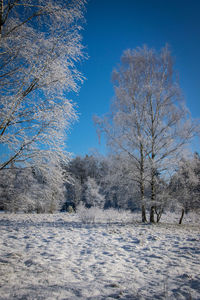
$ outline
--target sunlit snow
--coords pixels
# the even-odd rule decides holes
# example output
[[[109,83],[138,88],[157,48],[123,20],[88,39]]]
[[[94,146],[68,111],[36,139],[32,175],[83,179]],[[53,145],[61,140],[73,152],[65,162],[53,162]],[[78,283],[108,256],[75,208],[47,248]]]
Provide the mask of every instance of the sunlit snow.
[[[93,224],[84,224],[77,215],[64,213],[52,215],[7,214],[1,213],[0,220],[0,300],[13,299],[125,299],[200,299],[200,230],[197,216],[193,220],[186,216],[183,225],[177,225],[177,221],[173,215],[169,220],[164,216],[161,224],[155,225],[137,223],[140,216],[134,215],[128,216],[125,223],[121,220],[106,222],[102,219]]]

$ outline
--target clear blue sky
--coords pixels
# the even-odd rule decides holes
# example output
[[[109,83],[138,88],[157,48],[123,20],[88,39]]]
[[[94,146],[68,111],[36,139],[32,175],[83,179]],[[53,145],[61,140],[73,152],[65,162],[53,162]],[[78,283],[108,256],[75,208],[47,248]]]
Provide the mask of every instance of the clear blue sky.
[[[174,58],[176,62],[175,66],[180,76],[180,85],[183,91],[187,105],[191,112],[193,117],[200,117],[200,10],[200,0],[108,0],[89,0],[87,6],[85,30],[83,32],[83,42],[86,48],[89,58],[81,67],[84,75],[87,79],[84,83],[77,98],[74,98],[78,105],[78,112],[80,113],[79,122],[74,125],[68,140],[68,151],[72,152],[76,155],[81,155],[90,154],[90,151],[95,148],[101,153],[105,154],[105,145],[99,145],[95,127],[92,118],[94,114],[101,115],[107,112],[109,108],[110,101],[114,95],[111,79],[111,74],[114,67],[120,62],[120,58],[124,50],[141,46],[145,44],[158,50],[167,43],[169,44]],[[196,142],[194,150],[199,151],[199,146]]]

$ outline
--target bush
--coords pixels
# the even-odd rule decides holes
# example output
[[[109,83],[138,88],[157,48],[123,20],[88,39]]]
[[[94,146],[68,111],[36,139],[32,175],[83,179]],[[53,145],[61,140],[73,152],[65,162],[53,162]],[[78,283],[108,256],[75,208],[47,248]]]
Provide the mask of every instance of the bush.
[[[79,217],[83,223],[95,223],[95,218],[97,214],[97,210],[99,210],[99,209],[95,207],[87,208],[86,208],[82,202],[77,206],[77,212]]]
[[[130,211],[120,210],[113,209],[113,208],[105,210],[95,207],[86,208],[82,202],[77,206],[77,213],[81,221],[88,224],[95,223],[95,222],[102,223],[110,224],[115,223],[121,223],[125,224],[128,223],[133,222],[133,216],[131,212]]]

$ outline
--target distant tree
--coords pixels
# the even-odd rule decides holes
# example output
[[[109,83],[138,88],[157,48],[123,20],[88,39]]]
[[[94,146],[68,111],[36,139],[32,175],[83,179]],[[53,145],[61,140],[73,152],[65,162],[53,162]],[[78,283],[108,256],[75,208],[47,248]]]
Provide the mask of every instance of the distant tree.
[[[83,191],[83,187],[78,179],[73,176],[73,174],[71,174],[70,181],[65,182],[65,184],[64,184],[66,188],[65,193],[65,201],[63,204],[62,211],[68,211],[68,207],[70,206],[75,210],[78,205],[82,200]]]
[[[83,157],[78,156],[72,159],[66,164],[62,166],[65,171],[66,171],[67,177],[67,182],[65,183],[66,189],[66,201],[64,205],[63,210],[67,210],[68,206],[72,206],[75,210],[80,201],[85,202],[84,196],[85,186],[86,183],[89,177],[94,178],[96,182],[97,181],[98,173],[98,161],[96,157],[85,155],[87,156]],[[70,175],[70,181],[69,179],[68,181],[69,177]]]
[[[105,198],[104,197],[101,193],[100,195],[100,188],[93,178],[88,177],[86,184],[85,194],[86,202],[87,206],[91,207],[92,206],[102,208],[104,207]]]
[[[150,208],[153,204],[156,217],[156,222],[158,223],[160,220],[164,211],[167,210],[169,210],[171,207],[171,203],[175,200],[171,198],[168,182],[162,179],[156,178],[156,183],[155,188],[156,192],[154,202],[152,203],[150,203]],[[150,189],[151,191],[151,186]]]
[[[138,209],[139,205],[138,196],[138,187],[136,183],[134,183],[132,179],[134,171],[134,166],[131,159],[125,153],[120,155],[111,155],[107,157],[108,165],[108,171],[102,179],[102,188],[105,194],[105,208],[109,208],[111,207],[119,209],[128,209],[133,210]]]
[[[97,156],[96,158],[94,155],[86,155],[84,158],[84,163],[86,172],[86,176],[91,178],[95,178],[96,181],[99,176],[99,165],[100,161]]]
[[[16,209],[15,198],[18,193],[18,190],[15,190],[15,185],[14,183],[17,177],[16,170],[10,170],[3,170],[1,171],[0,182],[0,204],[1,210],[9,210],[14,212]]]
[[[87,170],[85,162],[85,158],[78,156],[72,159],[65,165],[62,167],[65,169],[67,176],[67,182],[65,183],[66,189],[66,201],[63,207],[63,210],[67,210],[69,206],[71,206],[75,209],[81,201],[84,201],[83,197],[84,191],[84,187],[87,180]],[[70,176],[70,180],[68,180],[69,175]]]
[[[70,161],[68,165],[67,164],[67,169],[72,176],[79,180],[81,185],[84,184],[87,179],[86,169],[85,167],[84,158],[83,158],[79,156],[76,157]]]
[[[182,212],[179,224],[181,224],[184,216],[184,213],[190,211],[194,210],[196,211],[200,209],[200,158],[198,154],[194,154],[194,157],[191,159],[180,159],[179,166],[176,172],[173,176],[170,183],[170,188],[171,194],[177,201],[175,207],[181,208]]]
[[[171,56],[167,46],[158,53],[154,50],[146,47],[125,51],[121,59],[121,64],[117,69],[113,71],[113,77],[115,84],[115,97],[111,109],[111,113],[102,118],[96,118],[96,122],[99,130],[106,134],[109,146],[116,151],[126,153],[130,158],[135,166],[133,181],[137,182],[140,189],[140,194],[142,213],[142,221],[146,222],[145,201],[145,183],[149,182],[151,189],[151,197],[150,222],[154,222],[155,205],[156,197],[156,174],[165,175],[167,170],[174,164],[184,147],[193,136],[196,126],[192,122],[188,111],[184,105],[181,94],[173,69],[173,65]]]
[[[89,206],[91,205],[86,196],[88,188],[87,185],[93,181],[99,191],[100,195],[104,195],[104,207],[105,209],[113,207],[113,208],[132,209],[130,210],[138,209],[138,187],[132,180],[134,169],[134,165],[127,155],[122,154],[120,155],[109,155],[104,157],[91,155],[91,156],[86,155],[85,157],[76,157],[70,161],[66,167],[67,174],[70,174],[71,178],[70,182],[66,183],[66,201],[62,210],[67,210],[67,206],[73,206],[75,210],[81,201],[83,205]]]
[[[49,168],[48,172],[49,170],[55,174],[44,173],[44,169],[40,170],[39,169],[23,168],[13,168],[1,170],[0,183],[0,206],[2,210],[13,212],[21,211],[25,212],[50,213],[60,210],[65,199],[64,196],[64,187],[60,175],[61,173],[56,170],[58,169]]]

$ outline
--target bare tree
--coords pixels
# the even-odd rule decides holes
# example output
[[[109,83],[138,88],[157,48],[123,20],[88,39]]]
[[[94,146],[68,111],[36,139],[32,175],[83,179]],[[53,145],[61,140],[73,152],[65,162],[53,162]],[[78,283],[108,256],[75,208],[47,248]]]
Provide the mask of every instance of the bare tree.
[[[156,174],[165,175],[170,166],[172,166],[180,152],[192,137],[195,127],[191,121],[188,111],[183,103],[181,94],[173,69],[173,64],[171,56],[167,46],[158,53],[154,50],[146,47],[125,51],[121,59],[121,64],[113,73],[113,77],[115,84],[115,97],[111,109],[111,113],[102,118],[96,118],[98,129],[106,134],[109,146],[114,149],[120,152],[126,152],[134,163],[136,170],[132,179],[138,183],[140,188],[142,215],[142,222],[146,221],[145,205],[144,196],[145,184],[151,184],[151,204],[150,221],[154,222],[155,201],[156,189]]]

